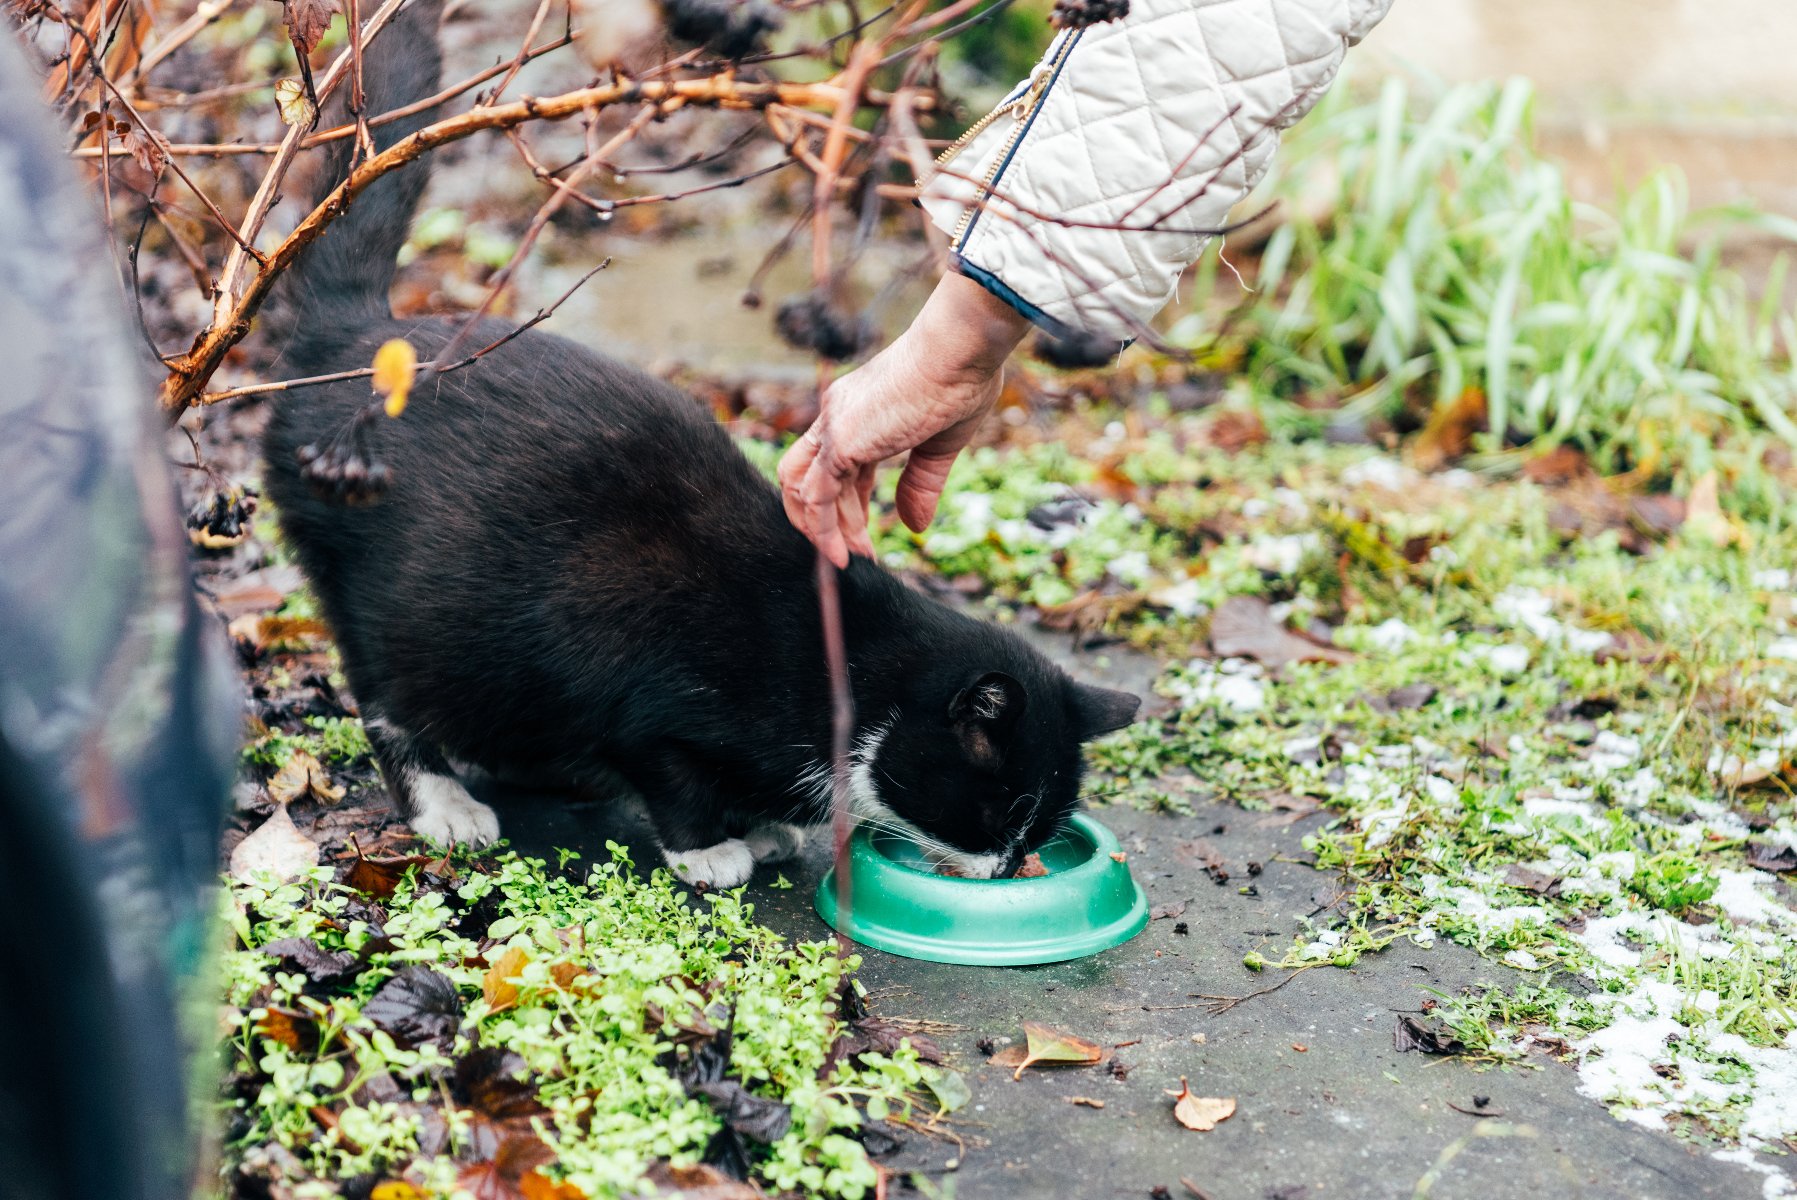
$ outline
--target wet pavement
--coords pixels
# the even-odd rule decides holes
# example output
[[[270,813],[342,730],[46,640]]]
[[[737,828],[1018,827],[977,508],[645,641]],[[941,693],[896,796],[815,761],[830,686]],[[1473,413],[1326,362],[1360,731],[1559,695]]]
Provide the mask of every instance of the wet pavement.
[[[954,1027],[934,1035],[969,1081],[974,1101],[951,1125],[953,1138],[903,1133],[904,1146],[886,1165],[924,1175],[956,1200],[1025,1196],[1086,1200],[1153,1193],[1224,1200],[1306,1200],[1426,1196],[1460,1200],[1562,1197],[1626,1200],[1776,1196],[1789,1160],[1763,1154],[1756,1161],[1775,1177],[1711,1157],[1710,1148],[1616,1118],[1578,1091],[1574,1068],[1539,1053],[1521,1065],[1494,1068],[1394,1049],[1394,1026],[1436,992],[1519,981],[1523,976],[1445,942],[1427,950],[1402,942],[1347,969],[1320,966],[1214,1016],[1204,996],[1239,997],[1280,982],[1285,973],[1248,971],[1241,961],[1252,950],[1278,957],[1307,916],[1335,901],[1338,883],[1304,863],[1303,836],[1326,820],[1203,805],[1183,818],[1107,807],[1094,814],[1117,833],[1152,904],[1187,903],[1178,918],[1157,919],[1131,943],[1081,961],[1026,968],[953,967],[863,951],[862,979],[882,1015],[924,1018]],[[514,846],[539,855],[559,846],[601,855],[606,837],[647,846],[641,819],[623,804],[514,795],[496,797]],[[1023,1020],[1041,1021],[1109,1047],[1120,1066],[1030,1071],[1015,1082],[1009,1069],[986,1066],[978,1040],[1020,1036]],[[749,888],[762,921],[796,939],[828,937],[810,898],[829,862],[821,847],[783,871],[792,888],[772,887],[776,872],[763,868]],[[1070,656],[1061,636],[1044,642],[1085,678],[1143,688],[1154,664],[1129,654]],[[1235,1098],[1237,1114],[1208,1133],[1187,1131],[1174,1120],[1168,1094],[1184,1076],[1198,1095]],[[1206,848],[1223,858],[1230,878],[1219,885],[1205,872]]]

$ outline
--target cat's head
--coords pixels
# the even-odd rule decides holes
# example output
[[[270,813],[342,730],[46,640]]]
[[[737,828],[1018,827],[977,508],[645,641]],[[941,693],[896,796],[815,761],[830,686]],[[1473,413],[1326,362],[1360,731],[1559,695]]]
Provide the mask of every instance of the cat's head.
[[[937,667],[911,682],[904,702],[864,733],[857,747],[852,793],[857,817],[864,823],[891,828],[915,839],[932,858],[960,874],[979,879],[1014,875],[1025,856],[1055,834],[1077,806],[1083,767],[1081,743],[1131,724],[1141,700],[1130,693],[1081,684],[1034,654],[993,664]]]

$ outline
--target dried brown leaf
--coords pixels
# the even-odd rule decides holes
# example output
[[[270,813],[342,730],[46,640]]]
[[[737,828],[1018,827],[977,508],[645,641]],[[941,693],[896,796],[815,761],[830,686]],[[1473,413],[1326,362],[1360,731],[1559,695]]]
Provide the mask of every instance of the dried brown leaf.
[[[1207,1132],[1215,1129],[1217,1124],[1230,1118],[1236,1111],[1237,1101],[1233,1098],[1200,1097],[1191,1093],[1186,1079],[1181,1076],[1181,1089],[1177,1092],[1167,1091],[1168,1095],[1175,1097],[1174,1114],[1177,1120],[1189,1130]]]
[[[1561,877],[1517,864],[1511,864],[1507,869],[1504,882],[1512,887],[1548,898],[1559,897],[1561,890]]]
[[[1483,391],[1477,388],[1467,388],[1452,402],[1433,409],[1424,427],[1407,447],[1411,465],[1422,471],[1435,471],[1463,456],[1470,450],[1473,435],[1487,429],[1487,402]]]
[[[229,867],[232,877],[246,881],[261,872],[280,880],[291,879],[319,862],[319,847],[295,826],[284,804],[277,806],[268,819],[240,843],[231,854]]]
[[[989,1059],[990,1063],[1005,1066],[1015,1066],[1013,1079],[1019,1079],[1023,1070],[1032,1066],[1090,1066],[1103,1061],[1106,1056],[1104,1049],[1097,1044],[1039,1023],[1026,1021],[1022,1025],[1028,1042],[1005,1047]]]
[[[337,0],[283,0],[286,15],[285,20],[291,40],[302,53],[311,54],[327,31],[338,9]]]
[[[1696,481],[1686,501],[1685,519],[1681,530],[1682,534],[1721,547],[1732,545],[1747,546],[1751,539],[1746,529],[1734,518],[1722,510],[1719,498],[1719,485],[1717,473],[1712,469]]]
[[[168,161],[167,143],[160,134],[138,123],[130,123],[114,129],[117,139],[141,168],[152,174],[159,174]]]
[[[1273,617],[1268,602],[1261,597],[1241,595],[1229,598],[1217,607],[1211,618],[1210,640],[1214,653],[1220,657],[1243,657],[1255,659],[1271,670],[1290,663],[1318,661],[1336,663],[1351,661],[1356,655],[1337,646],[1288,629]]]
[[[416,867],[421,869],[438,860],[426,855],[412,855],[387,858],[377,858],[359,853],[342,877],[346,885],[373,898],[383,900],[392,898],[408,870]]]
[[[1747,854],[1748,866],[1761,870],[1778,873],[1797,872],[1797,849],[1787,845],[1776,846],[1756,842],[1750,844]]]

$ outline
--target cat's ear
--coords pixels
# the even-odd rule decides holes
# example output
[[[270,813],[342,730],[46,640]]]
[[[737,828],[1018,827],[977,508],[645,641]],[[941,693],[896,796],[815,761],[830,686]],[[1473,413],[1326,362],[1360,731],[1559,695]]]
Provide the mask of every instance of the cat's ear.
[[[1071,686],[1071,705],[1079,740],[1083,742],[1119,730],[1132,723],[1141,703],[1140,698],[1130,693],[1113,689],[1095,687],[1075,682]]]
[[[960,690],[951,701],[948,714],[957,738],[970,758],[985,765],[995,765],[1002,760],[1004,747],[1014,726],[1027,704],[1027,692],[1018,680],[1001,672],[988,672]]]

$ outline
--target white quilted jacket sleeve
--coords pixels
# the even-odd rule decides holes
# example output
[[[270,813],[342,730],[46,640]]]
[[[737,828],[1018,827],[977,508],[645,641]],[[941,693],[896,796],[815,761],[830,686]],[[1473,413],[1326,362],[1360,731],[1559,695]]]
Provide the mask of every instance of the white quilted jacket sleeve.
[[[1199,256],[1208,237],[1266,173],[1282,131],[1310,110],[1336,76],[1346,50],[1378,24],[1392,0],[1135,0],[1123,20],[1059,34],[1030,78],[942,159],[923,188],[922,203],[933,221],[950,236],[957,267],[1052,332],[1133,339],[1168,301],[1183,270]]]

